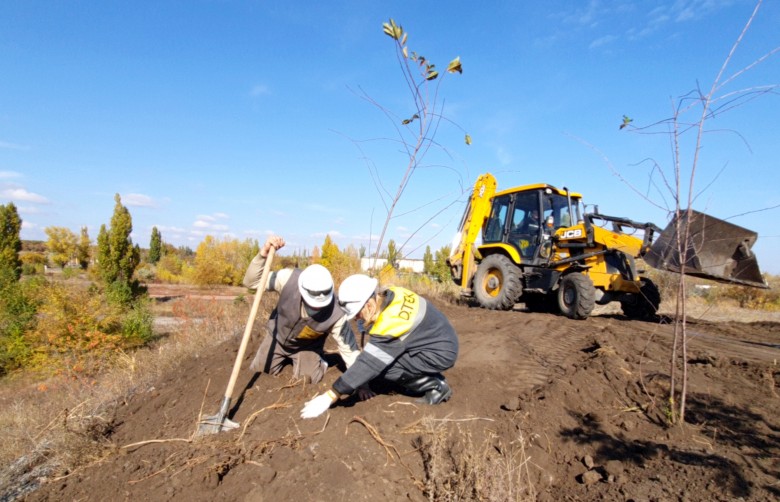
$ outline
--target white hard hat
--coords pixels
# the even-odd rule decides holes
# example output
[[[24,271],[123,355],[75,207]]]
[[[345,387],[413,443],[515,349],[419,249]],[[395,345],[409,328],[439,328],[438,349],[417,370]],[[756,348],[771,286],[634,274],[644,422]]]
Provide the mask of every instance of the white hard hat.
[[[377,279],[361,274],[357,274],[348,277],[342,282],[339,288],[339,305],[346,314],[346,319],[349,320],[355,317],[375,292],[378,284]]]
[[[327,306],[332,301],[333,295],[333,281],[330,273],[324,266],[317,264],[309,266],[302,271],[299,277],[298,282],[299,290],[305,303],[311,307],[316,308],[322,308]]]

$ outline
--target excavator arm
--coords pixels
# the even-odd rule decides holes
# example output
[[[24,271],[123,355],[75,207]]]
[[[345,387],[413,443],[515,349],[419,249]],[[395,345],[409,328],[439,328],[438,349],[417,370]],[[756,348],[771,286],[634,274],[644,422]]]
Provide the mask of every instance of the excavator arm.
[[[493,175],[485,173],[477,179],[463,215],[457,232],[452,243],[450,256],[447,261],[450,268],[453,281],[462,288],[467,289],[476,270],[475,256],[477,252],[475,244],[484,223],[490,212],[492,199],[497,187],[497,183]]]

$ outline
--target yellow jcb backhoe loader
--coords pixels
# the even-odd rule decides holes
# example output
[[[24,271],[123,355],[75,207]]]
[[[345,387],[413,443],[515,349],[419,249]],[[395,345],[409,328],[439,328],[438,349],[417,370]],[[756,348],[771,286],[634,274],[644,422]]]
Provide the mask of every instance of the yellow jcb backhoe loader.
[[[472,297],[484,308],[506,310],[521,302],[531,311],[559,312],[573,319],[585,319],[596,306],[619,300],[624,314],[631,318],[650,319],[655,317],[661,300],[658,287],[637,268],[637,259],[652,267],[728,283],[767,288],[751,249],[757,237],[756,233],[696,211],[684,211],[663,230],[651,223],[640,223],[626,218],[602,215],[597,211],[585,212],[581,194],[546,184],[533,184],[497,191],[496,179],[488,172],[478,178],[460,224],[448,261],[453,279],[462,289],[464,296]],[[683,257],[679,251],[678,242],[686,242]]]

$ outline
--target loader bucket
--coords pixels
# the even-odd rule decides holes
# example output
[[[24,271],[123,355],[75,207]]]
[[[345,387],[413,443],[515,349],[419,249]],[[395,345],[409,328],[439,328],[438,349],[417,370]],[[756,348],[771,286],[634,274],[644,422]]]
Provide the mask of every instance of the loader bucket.
[[[681,211],[679,219],[675,217],[660,235],[643,258],[646,263],[655,268],[723,282],[768,289],[759,269],[757,260],[751,249],[757,238],[757,233],[697,211]],[[686,231],[689,226],[682,259],[678,240],[678,226],[681,237]]]

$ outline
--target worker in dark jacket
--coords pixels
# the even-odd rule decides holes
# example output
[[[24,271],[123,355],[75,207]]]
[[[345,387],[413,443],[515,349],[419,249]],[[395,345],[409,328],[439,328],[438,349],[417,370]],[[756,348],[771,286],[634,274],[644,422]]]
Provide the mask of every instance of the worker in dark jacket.
[[[307,402],[301,412],[301,418],[313,418],[323,413],[341,396],[349,395],[377,377],[399,384],[411,392],[423,395],[421,401],[431,404],[437,404],[449,400],[453,391],[441,372],[454,366],[458,352],[458,340],[455,331],[445,316],[430,303],[412,291],[399,287],[390,287],[377,292],[378,280],[358,273],[345,279],[339,289],[339,304],[346,314],[348,320],[354,318],[362,322],[369,339],[353,365],[335,381],[331,389]]]
[[[302,270],[295,268],[285,268],[271,273],[265,286],[259,284],[268,253],[272,247],[277,250],[284,246],[284,239],[279,236],[270,236],[250,264],[245,274],[244,285],[249,288],[265,287],[267,291],[279,292],[278,302],[267,324],[267,332],[250,366],[252,371],[276,375],[289,363],[293,363],[293,377],[299,378],[303,377],[315,384],[321,380],[328,366],[323,357],[325,344],[328,334],[333,338],[346,367],[351,367],[359,352],[345,315],[338,305],[330,272],[320,264],[311,265]]]

